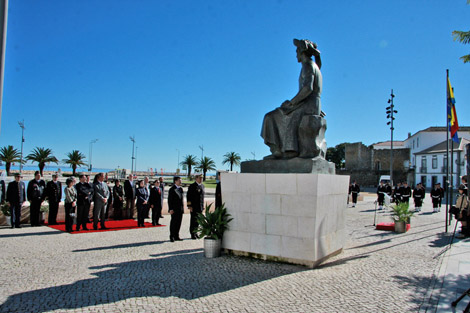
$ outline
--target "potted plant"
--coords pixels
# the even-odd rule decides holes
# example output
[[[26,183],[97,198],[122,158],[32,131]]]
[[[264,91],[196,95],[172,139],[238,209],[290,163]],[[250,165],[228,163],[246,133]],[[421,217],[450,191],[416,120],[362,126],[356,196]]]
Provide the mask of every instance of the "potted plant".
[[[41,224],[44,223],[45,219],[45,214],[49,212],[49,206],[44,204],[42,204],[40,208],[41,216],[40,215],[41,220],[40,222]]]
[[[7,225],[10,226],[11,226],[11,221],[10,204],[7,202],[3,202],[0,206],[2,214],[5,216]]]
[[[399,233],[403,233],[406,232],[406,224],[410,224],[410,219],[413,215],[415,213],[409,210],[409,204],[404,202],[394,205],[391,206],[392,211],[391,213],[391,217],[393,220],[395,224],[395,232]]]
[[[206,258],[212,258],[220,256],[221,246],[221,241],[224,233],[228,228],[228,224],[232,219],[226,209],[224,204],[216,208],[211,212],[212,203],[205,206],[204,214],[202,213],[198,214],[197,219],[199,225],[195,232],[200,238],[204,238],[204,253]]]

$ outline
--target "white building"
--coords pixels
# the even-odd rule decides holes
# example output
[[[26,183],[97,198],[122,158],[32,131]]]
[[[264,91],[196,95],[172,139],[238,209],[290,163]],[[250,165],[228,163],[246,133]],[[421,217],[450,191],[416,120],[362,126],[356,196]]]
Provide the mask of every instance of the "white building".
[[[447,131],[446,127],[429,127],[429,128],[419,131],[413,135],[409,134],[409,136],[404,142],[405,147],[410,148],[410,170],[414,172],[414,184],[421,181],[425,187],[431,188],[434,183],[438,182],[445,186],[446,168],[447,161],[446,158],[446,147]],[[470,127],[460,127],[458,134],[460,140],[460,144],[454,143],[454,157],[453,184],[458,186],[460,181],[458,177],[465,174],[465,168],[466,164],[464,160],[465,149],[465,145],[470,143]]]

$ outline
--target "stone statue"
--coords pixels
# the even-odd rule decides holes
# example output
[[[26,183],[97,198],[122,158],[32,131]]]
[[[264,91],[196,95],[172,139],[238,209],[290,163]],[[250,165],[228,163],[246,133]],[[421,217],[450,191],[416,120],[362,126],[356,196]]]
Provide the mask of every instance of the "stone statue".
[[[289,159],[297,157],[304,158],[319,158],[324,159],[326,154],[326,143],[324,136],[326,129],[326,121],[323,117],[325,116],[321,109],[321,104],[320,97],[322,89],[322,83],[320,51],[318,50],[316,44],[308,40],[302,39],[303,40],[294,39],[294,44],[297,48],[297,60],[302,66],[299,79],[299,92],[290,100],[284,101],[281,106],[270,112],[265,115],[262,127],[261,136],[264,140],[265,144],[269,146],[272,154],[264,159]],[[311,60],[314,55],[315,61]]]

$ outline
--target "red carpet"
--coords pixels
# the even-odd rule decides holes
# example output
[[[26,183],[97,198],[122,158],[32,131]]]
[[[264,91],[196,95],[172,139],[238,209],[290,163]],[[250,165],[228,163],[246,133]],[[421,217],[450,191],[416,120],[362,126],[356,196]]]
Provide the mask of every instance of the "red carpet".
[[[388,223],[382,222],[377,224],[376,227],[377,230],[394,231],[395,229],[395,224],[393,223]],[[410,224],[406,224],[406,230],[407,232],[410,228]]]
[[[88,223],[87,225],[88,231],[85,231],[81,228],[80,231],[75,231],[77,225],[73,225],[73,230],[74,230],[71,234],[89,233],[94,232],[118,231],[120,230],[133,229],[140,228],[137,225],[137,221],[132,219],[127,219],[123,220],[110,220],[105,223],[107,229],[101,230],[98,224],[98,230],[93,230],[93,223]],[[61,222],[57,225],[48,225],[46,221],[45,225],[51,228],[65,232],[65,222]],[[154,226],[150,223],[145,223],[145,228],[150,227],[150,228],[157,227],[162,227],[167,225]]]

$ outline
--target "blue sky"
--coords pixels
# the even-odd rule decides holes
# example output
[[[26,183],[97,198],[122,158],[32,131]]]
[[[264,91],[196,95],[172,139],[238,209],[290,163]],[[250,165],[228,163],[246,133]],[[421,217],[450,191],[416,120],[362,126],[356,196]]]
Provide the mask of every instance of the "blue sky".
[[[232,151],[240,153],[242,159],[261,158],[270,153],[259,134],[264,115],[297,93],[300,66],[296,61],[292,38],[305,38],[316,42],[322,54],[323,91],[322,108],[327,114],[328,129],[326,135],[328,147],[344,142],[363,142],[367,144],[390,139],[390,131],[386,123],[385,109],[392,87],[398,112],[395,124],[395,139],[405,139],[407,135],[430,126],[443,126],[445,122],[445,78],[447,68],[455,91],[457,113],[460,125],[470,125],[470,65],[462,62],[459,57],[470,52],[470,47],[453,41],[451,31],[470,29],[470,7],[465,0],[329,1],[244,1],[62,0],[10,0],[0,145],[20,146],[21,130],[17,122],[25,119],[25,154],[37,146],[51,148],[58,159],[76,148],[88,156],[89,142],[96,138],[100,139],[93,147],[93,166],[101,168],[130,168],[132,147],[129,136],[135,135],[137,146],[137,166],[139,170],[153,168],[175,171],[180,151],[180,161],[186,153],[201,156],[200,144],[204,146],[204,155],[214,159],[219,169],[228,169],[220,163],[225,153]]]

